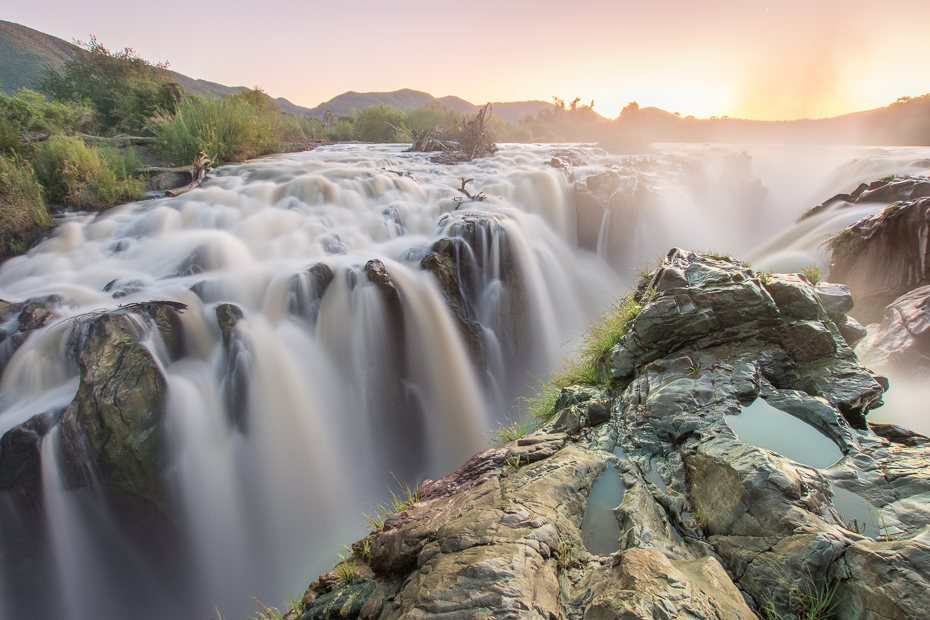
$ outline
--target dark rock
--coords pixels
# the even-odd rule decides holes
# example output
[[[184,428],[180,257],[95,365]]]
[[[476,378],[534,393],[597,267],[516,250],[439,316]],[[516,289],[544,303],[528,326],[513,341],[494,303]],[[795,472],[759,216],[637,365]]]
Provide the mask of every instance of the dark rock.
[[[243,318],[242,310],[234,304],[224,303],[216,307],[217,320],[223,337],[225,364],[225,371],[221,381],[227,413],[231,422],[243,433],[247,432],[248,424],[249,394],[249,384],[252,372],[252,363],[251,348],[245,336],[237,326]]]
[[[396,297],[397,291],[391,278],[382,262],[377,259],[372,259],[367,262],[365,266],[365,270],[369,280],[376,285],[383,295],[387,298]]]
[[[819,282],[816,287],[816,291],[817,297],[827,313],[829,317],[835,319],[850,312],[854,306],[853,298],[850,292],[849,287],[843,284],[838,284],[830,282]]]
[[[141,280],[135,279],[130,280],[112,280],[102,289],[106,292],[112,292],[112,297],[116,299],[122,298],[144,290],[145,285]]]
[[[41,440],[48,430],[52,420],[51,414],[44,413],[32,417],[27,421],[7,431],[0,439],[0,491],[10,491],[31,497],[36,500],[41,497],[41,475],[40,446]]]
[[[916,288],[930,284],[930,257],[924,241],[930,233],[930,197],[921,197],[891,204],[875,215],[864,218],[842,232],[842,241],[833,251],[829,280],[848,285],[855,303],[855,308],[850,314],[865,324],[880,321],[885,307],[899,297]],[[930,183],[923,177],[918,185],[930,188]],[[859,199],[864,200],[872,192],[865,192]]]
[[[331,267],[324,263],[317,263],[305,272],[294,275],[289,282],[287,303],[288,311],[291,315],[302,317],[312,325],[315,325],[321,308],[323,296],[333,280],[335,275]]]
[[[46,298],[27,301],[20,314],[19,319],[19,331],[24,332],[35,330],[49,323],[54,316],[54,311],[61,302],[61,298],[57,295],[53,295]]]
[[[219,326],[225,343],[229,342],[232,336],[232,331],[243,317],[243,313],[239,307],[230,303],[225,303],[217,306],[215,310],[217,321]]]
[[[146,330],[155,326],[139,320],[139,315],[123,311],[99,315],[74,324],[72,331],[73,350],[80,355],[77,360],[81,379],[77,394],[62,416],[62,449],[66,484],[73,487],[89,484],[85,463],[97,468],[100,478],[107,486],[133,494],[157,504],[163,497],[159,480],[163,457],[161,442],[161,423],[164,411],[165,379],[155,359],[142,343]]]
[[[836,344],[829,329],[821,323],[816,321],[799,321],[786,326],[783,333],[782,344],[786,352],[794,359],[800,362],[809,361],[831,355],[836,352]]]
[[[790,317],[803,320],[816,320],[822,317],[823,308],[816,295],[815,289],[805,277],[799,274],[774,274],[769,276],[764,283],[764,287],[772,297],[781,312]]]
[[[904,445],[910,447],[916,447],[927,443],[930,439],[922,435],[896,425],[875,423],[869,422],[869,428],[876,434],[892,442]]]
[[[366,577],[358,577],[351,583],[316,598],[304,609],[303,613],[298,616],[299,620],[355,620],[359,618],[362,608],[374,592],[377,584],[371,579]]]
[[[854,319],[845,315],[843,315],[836,320],[836,326],[849,347],[855,347],[868,333],[867,329]]]
[[[145,191],[163,191],[175,189],[182,187],[188,184],[192,181],[192,175],[188,173],[167,172],[155,173],[149,177],[145,187]]]

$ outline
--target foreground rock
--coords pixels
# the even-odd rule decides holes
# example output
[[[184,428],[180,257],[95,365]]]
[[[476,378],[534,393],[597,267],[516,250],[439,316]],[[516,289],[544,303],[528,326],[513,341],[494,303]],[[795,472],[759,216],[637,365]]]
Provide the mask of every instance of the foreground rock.
[[[675,249],[640,290],[641,311],[631,320],[618,344],[599,358],[602,384],[568,386],[541,430],[515,442],[481,452],[448,478],[421,483],[416,501],[356,545],[360,578],[348,585],[323,577],[307,592],[299,618],[674,618],[752,618],[765,610],[792,619],[810,610],[811,595],[832,592],[840,618],[917,618],[930,616],[924,592],[930,584],[930,472],[927,440],[901,429],[882,427],[882,437],[868,429],[867,411],[881,404],[883,380],[860,365],[808,281],[800,275],[761,279],[737,263]],[[836,464],[819,470],[740,440],[726,422],[757,397],[802,421],[807,433],[825,433],[843,455]],[[587,495],[606,469],[614,467],[623,485],[611,518],[596,526],[617,543],[612,553],[585,548],[597,503]],[[868,507],[865,516],[850,509],[849,497]],[[860,527],[872,511],[873,528]]]

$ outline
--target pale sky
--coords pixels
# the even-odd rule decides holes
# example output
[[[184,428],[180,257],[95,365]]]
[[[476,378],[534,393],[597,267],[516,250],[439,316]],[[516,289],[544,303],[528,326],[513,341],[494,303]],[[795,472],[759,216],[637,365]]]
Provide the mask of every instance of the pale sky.
[[[147,61],[168,61],[172,69],[189,76],[233,86],[262,86],[271,96],[280,96],[310,108],[346,91],[387,91],[410,87],[437,96],[456,95],[474,103],[579,97],[611,119],[630,101],[703,118],[711,115],[761,119],[818,118],[887,105],[902,95],[915,96],[930,92],[930,48],[924,41],[930,21],[930,0],[575,0],[474,0],[452,3],[423,0],[277,0],[224,2],[107,0],[0,0],[0,17],[67,40],[86,40],[92,34],[110,50],[132,47]]]

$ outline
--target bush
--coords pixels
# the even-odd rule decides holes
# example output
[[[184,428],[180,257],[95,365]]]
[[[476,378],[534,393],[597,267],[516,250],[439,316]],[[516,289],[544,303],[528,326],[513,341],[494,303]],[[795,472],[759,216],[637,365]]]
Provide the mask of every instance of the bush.
[[[216,162],[240,162],[253,157],[281,151],[285,125],[281,114],[269,108],[252,105],[242,98],[221,98],[188,96],[183,99],[175,115],[161,115],[153,119],[151,127],[159,141],[156,148],[163,156],[177,165],[187,165],[194,161],[201,152],[215,158]]]
[[[53,202],[88,210],[99,210],[121,202],[141,199],[146,182],[134,174],[141,164],[133,151],[122,153],[111,147],[103,146],[89,146],[79,139],[55,137],[43,143],[34,156],[33,162],[37,178],[45,189],[47,198]]]
[[[41,189],[37,182],[30,164],[18,157],[0,156],[0,257],[23,252],[29,243],[36,235],[53,226],[53,222],[43,202]]]
[[[288,114],[284,114],[282,118],[284,134],[283,139],[287,142],[294,142],[312,139],[321,139],[324,135],[324,129],[321,121],[317,118]]]
[[[169,113],[174,110],[180,90],[179,86],[171,82],[171,76],[167,69],[167,63],[153,64],[141,58],[130,47],[118,52],[110,52],[92,37],[88,43],[77,42],[81,49],[76,57],[63,63],[59,72],[48,66],[36,85],[38,91],[57,101],[87,103],[96,110],[106,128],[137,133],[145,126],[147,120],[159,113]]]
[[[11,97],[0,94],[0,118],[4,119],[17,135],[17,142],[20,134],[27,135],[62,133],[72,131],[89,132],[98,128],[98,123],[93,109],[82,103],[48,101],[39,93],[24,88],[19,90]]]
[[[402,110],[389,105],[381,104],[377,106],[371,106],[357,112],[354,125],[356,139],[364,142],[381,143],[403,141],[406,135],[404,124],[404,114]]]
[[[337,121],[331,135],[331,139],[338,141],[347,141],[355,139],[355,128],[354,123],[350,120],[344,118]]]
[[[448,129],[454,126],[458,121],[457,113],[450,107],[437,102],[430,102],[429,104],[416,108],[411,109],[406,112],[404,118],[404,124],[408,131],[412,133],[417,133],[425,130]]]

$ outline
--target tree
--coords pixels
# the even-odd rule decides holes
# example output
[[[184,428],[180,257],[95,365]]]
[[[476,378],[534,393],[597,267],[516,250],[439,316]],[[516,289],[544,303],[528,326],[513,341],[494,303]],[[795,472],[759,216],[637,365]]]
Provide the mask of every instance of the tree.
[[[92,36],[88,42],[74,42],[81,48],[75,58],[65,62],[58,71],[47,65],[42,76],[36,83],[37,90],[53,100],[89,103],[96,111],[107,129],[139,132],[149,118],[161,111],[173,112],[180,97],[180,87],[172,81],[167,62],[153,64],[139,57],[131,47],[112,53]]]
[[[333,131],[335,128],[337,120],[335,113],[332,109],[327,109],[324,115],[323,120],[323,124],[324,128],[328,131]]]

